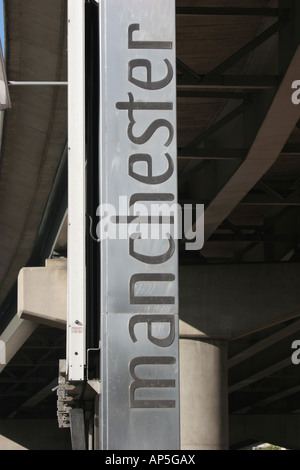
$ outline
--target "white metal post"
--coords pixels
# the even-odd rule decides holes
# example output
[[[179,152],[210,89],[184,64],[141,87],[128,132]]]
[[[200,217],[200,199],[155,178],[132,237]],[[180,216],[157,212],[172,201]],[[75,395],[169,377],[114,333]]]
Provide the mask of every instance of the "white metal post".
[[[84,368],[86,360],[85,327],[86,316],[85,253],[85,0],[68,0],[68,296],[67,319],[67,375],[69,381],[79,381],[84,379]]]

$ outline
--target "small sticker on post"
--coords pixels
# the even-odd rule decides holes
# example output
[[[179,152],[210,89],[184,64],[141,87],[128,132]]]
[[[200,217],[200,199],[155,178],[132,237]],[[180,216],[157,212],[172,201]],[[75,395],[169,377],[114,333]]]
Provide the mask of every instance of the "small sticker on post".
[[[71,333],[83,333],[83,327],[81,326],[75,326],[71,327]]]

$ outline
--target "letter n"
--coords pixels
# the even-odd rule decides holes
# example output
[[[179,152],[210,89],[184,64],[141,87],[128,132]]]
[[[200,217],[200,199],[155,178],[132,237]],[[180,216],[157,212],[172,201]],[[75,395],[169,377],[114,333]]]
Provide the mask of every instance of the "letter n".
[[[175,280],[175,276],[173,274],[163,273],[150,274],[146,273],[147,274],[137,274],[133,275],[130,279],[130,304],[175,304],[175,298],[172,296],[136,296],[134,292],[134,287],[137,282],[148,281],[158,281],[162,282],[165,281],[169,282]]]

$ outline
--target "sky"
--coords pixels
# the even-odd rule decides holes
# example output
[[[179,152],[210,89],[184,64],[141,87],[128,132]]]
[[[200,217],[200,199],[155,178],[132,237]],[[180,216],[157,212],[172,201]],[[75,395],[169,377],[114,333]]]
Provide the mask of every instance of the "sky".
[[[0,35],[2,47],[4,50],[4,32],[3,15],[3,0],[0,0]]]

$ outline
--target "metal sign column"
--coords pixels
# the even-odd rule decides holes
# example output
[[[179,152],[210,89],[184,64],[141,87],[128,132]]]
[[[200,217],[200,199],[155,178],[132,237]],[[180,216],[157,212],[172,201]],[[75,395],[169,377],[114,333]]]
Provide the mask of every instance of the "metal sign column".
[[[99,5],[100,17],[100,199],[98,232],[101,242],[101,449],[179,449],[179,444],[178,283],[178,270],[176,228],[177,179],[176,166],[176,75],[175,52],[175,1],[171,0],[102,0]],[[165,232],[165,214],[170,223]]]

